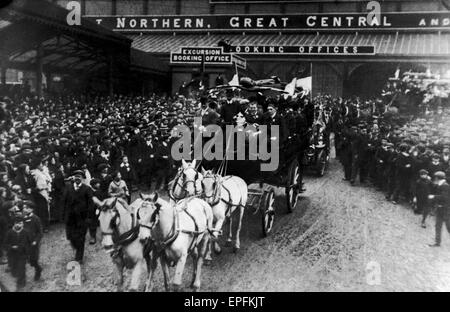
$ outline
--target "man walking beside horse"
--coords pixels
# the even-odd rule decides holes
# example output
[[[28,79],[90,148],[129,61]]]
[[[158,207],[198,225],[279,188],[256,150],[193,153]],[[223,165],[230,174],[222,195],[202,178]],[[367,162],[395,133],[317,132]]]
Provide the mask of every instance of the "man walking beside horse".
[[[75,260],[81,264],[83,262],[85,242],[85,238],[87,233],[89,221],[94,216],[93,194],[92,189],[88,186],[82,183],[82,179],[84,178],[84,173],[78,169],[73,175],[73,180],[66,188],[63,200],[64,213],[66,226],[66,235],[72,246],[75,250]]]

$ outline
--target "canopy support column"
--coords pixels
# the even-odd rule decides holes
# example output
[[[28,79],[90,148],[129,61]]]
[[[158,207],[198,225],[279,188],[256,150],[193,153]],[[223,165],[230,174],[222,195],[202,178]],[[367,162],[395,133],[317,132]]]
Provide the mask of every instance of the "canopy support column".
[[[42,80],[43,70],[43,48],[41,44],[37,47],[36,64],[36,92],[38,97],[42,97],[43,93],[43,84]]]
[[[109,53],[108,56],[108,88],[109,96],[111,96],[112,97],[114,93],[113,72],[113,57],[112,53]]]

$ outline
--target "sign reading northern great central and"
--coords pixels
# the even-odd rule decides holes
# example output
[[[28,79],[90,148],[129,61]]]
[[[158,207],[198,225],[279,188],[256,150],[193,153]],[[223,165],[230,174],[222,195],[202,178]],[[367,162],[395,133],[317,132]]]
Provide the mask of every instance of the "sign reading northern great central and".
[[[210,15],[186,16],[182,15],[170,16],[94,16],[90,15],[84,16],[100,25],[119,32],[172,31],[248,31],[253,30],[268,31],[296,30],[357,29],[445,29],[450,30],[450,12],[396,13],[384,13],[369,19],[365,13],[313,14],[242,15]]]

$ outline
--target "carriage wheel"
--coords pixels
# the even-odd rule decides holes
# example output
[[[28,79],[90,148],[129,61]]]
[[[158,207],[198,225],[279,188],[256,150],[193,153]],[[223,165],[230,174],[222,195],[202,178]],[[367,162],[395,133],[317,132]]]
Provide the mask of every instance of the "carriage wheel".
[[[317,158],[317,167],[318,165],[317,172],[318,176],[320,177],[324,176],[327,165],[328,159],[325,149],[322,149],[319,153],[319,154]]]
[[[263,236],[266,237],[269,235],[273,227],[274,220],[275,216],[275,210],[274,206],[275,198],[274,192],[275,191],[271,190],[270,191],[266,193],[266,195],[264,203],[264,208],[262,212],[262,222]]]
[[[286,190],[286,196],[287,206],[288,212],[293,212],[293,211],[296,207],[298,199],[299,189],[298,181],[300,174],[300,168],[297,159],[294,159],[289,167],[288,176]]]

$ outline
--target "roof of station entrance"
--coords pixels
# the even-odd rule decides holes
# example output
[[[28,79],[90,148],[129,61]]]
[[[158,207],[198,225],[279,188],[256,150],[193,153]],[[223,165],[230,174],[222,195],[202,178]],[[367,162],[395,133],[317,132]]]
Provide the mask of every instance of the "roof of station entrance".
[[[296,46],[307,45],[330,46],[336,45],[343,46],[374,46],[376,56],[403,57],[417,57],[421,58],[432,57],[439,57],[450,58],[450,34],[444,33],[382,33],[370,34],[366,33],[360,34],[355,33],[333,34],[323,34],[215,34],[205,35],[193,34],[178,34],[174,35],[158,34],[126,35],[133,40],[132,47],[146,52],[163,54],[178,50],[182,46],[217,46],[218,42],[222,40],[229,40],[232,45],[265,46]]]
[[[92,22],[82,18],[80,26],[68,26],[66,19],[69,11],[55,4],[42,0],[14,0],[11,5],[0,10],[0,52],[3,58],[7,57],[7,67],[25,70],[36,70],[37,47],[41,45],[43,56],[43,71],[57,71],[72,72],[91,71],[106,66],[108,53],[113,54],[115,64],[129,64],[131,40],[121,35],[99,26]]]

